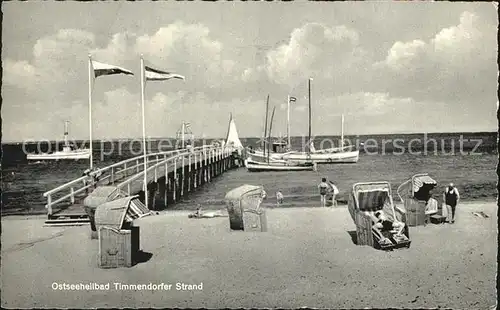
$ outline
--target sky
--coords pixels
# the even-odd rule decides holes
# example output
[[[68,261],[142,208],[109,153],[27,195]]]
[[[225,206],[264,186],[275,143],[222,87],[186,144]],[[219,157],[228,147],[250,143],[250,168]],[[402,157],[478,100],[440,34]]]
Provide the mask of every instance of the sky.
[[[140,89],[140,54],[148,66],[184,75],[186,80],[152,81],[146,83],[145,100],[146,136],[151,137],[173,137],[183,121],[190,122],[194,134],[199,137],[225,137],[231,112],[241,137],[256,137],[263,135],[266,99],[270,95],[270,111],[276,107],[273,134],[286,134],[287,95],[298,98],[291,106],[291,136],[308,135],[308,80],[311,76],[312,135],[339,135],[341,130],[340,119],[345,114],[345,135],[426,132],[497,131],[497,13],[492,3],[413,2],[257,2],[94,2],[3,2],[2,53],[2,127],[3,141],[47,140],[62,139],[64,120],[70,120],[70,137],[76,139],[89,139],[89,107],[88,54],[97,61],[122,67],[134,72],[135,76],[123,75],[101,76],[93,82],[92,103],[92,119],[93,137],[97,139],[138,138],[142,136]]]

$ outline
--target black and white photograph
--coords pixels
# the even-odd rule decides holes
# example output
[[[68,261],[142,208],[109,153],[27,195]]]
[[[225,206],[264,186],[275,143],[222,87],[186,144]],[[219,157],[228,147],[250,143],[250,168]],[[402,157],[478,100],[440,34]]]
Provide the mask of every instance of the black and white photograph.
[[[496,309],[497,305],[499,76],[498,61],[498,4],[494,2],[368,1],[28,1],[2,2],[1,209],[1,307],[7,309],[60,308],[301,309]]]

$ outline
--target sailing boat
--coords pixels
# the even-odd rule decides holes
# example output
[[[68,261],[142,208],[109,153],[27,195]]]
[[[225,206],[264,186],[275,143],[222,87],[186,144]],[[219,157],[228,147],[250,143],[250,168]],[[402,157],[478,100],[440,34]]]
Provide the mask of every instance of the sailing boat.
[[[262,162],[267,162],[268,157],[271,159],[283,161],[282,157],[288,150],[288,146],[283,143],[277,142],[272,143],[272,152],[268,149],[268,153],[266,156],[266,143],[268,144],[271,142],[267,139],[267,129],[268,119],[267,121],[269,106],[269,96],[268,94],[266,104],[266,113],[264,129],[264,135],[261,141],[261,146],[262,150],[248,150],[248,152],[251,156],[252,160]]]
[[[65,121],[64,139],[64,143],[62,151],[57,151],[52,153],[30,154],[26,155],[28,160],[53,160],[72,159],[76,160],[81,159],[88,159],[90,156],[90,149],[77,149],[69,143],[68,138],[68,125],[69,121]]]
[[[355,150],[353,146],[344,146],[344,115],[342,115],[341,126],[341,142],[340,147],[316,150],[313,142],[311,139],[311,83],[312,79],[310,77],[308,86],[309,92],[309,139],[310,143],[307,152],[291,151],[273,154],[273,158],[285,160],[310,161],[320,164],[337,163],[356,163],[359,159],[359,150]]]
[[[231,150],[232,151],[237,151],[241,152],[244,148],[239,138],[234,119],[232,117],[232,112],[230,115],[230,119],[228,131],[226,138],[226,143],[225,141],[224,147]]]
[[[267,161],[254,160],[252,155],[245,160],[245,165],[249,172],[278,171],[309,171],[316,170],[316,165],[309,161],[305,162],[301,162],[289,160],[282,160],[271,158],[270,149],[270,145],[271,144],[267,143]],[[268,140],[269,142],[271,139],[272,126],[275,110],[275,108],[273,108],[270,125]],[[267,121],[266,123],[266,129],[267,127]],[[267,119],[267,112],[266,117]]]

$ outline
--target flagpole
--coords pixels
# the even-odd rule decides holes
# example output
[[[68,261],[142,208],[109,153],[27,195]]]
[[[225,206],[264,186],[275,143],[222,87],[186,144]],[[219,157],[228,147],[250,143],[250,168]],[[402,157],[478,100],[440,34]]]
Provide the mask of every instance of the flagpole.
[[[312,78],[309,78],[308,83],[308,90],[309,108],[309,128],[308,132],[309,138],[308,144],[309,143],[308,151],[308,155],[310,156],[311,148],[311,84]]]
[[[145,86],[144,75],[145,77],[144,68],[144,62],[142,54],[140,59],[141,65],[141,99],[142,117],[142,121],[143,143],[143,151],[144,159],[143,157],[144,171],[144,176],[143,185],[145,201],[145,205],[148,210],[148,202],[147,179],[147,150],[146,141],[145,118]]]
[[[182,149],[186,148],[185,147],[185,122],[183,121],[182,120],[181,136]]]
[[[89,77],[89,136],[90,144],[89,149],[90,155],[89,160],[90,170],[94,169],[93,168],[93,156],[92,135],[92,85],[93,69],[91,56],[90,54],[88,55],[89,59],[88,71]]]
[[[341,143],[340,147],[343,148],[344,146],[344,114],[342,114],[341,119]]]
[[[291,148],[290,128],[290,97],[288,94],[287,107],[287,131],[288,143],[288,147]]]

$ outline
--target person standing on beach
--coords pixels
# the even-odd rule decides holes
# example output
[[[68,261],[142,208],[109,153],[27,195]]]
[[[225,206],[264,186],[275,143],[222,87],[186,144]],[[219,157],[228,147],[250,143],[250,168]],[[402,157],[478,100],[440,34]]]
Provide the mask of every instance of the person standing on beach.
[[[460,200],[459,190],[455,187],[453,183],[450,183],[448,187],[446,187],[445,191],[443,194],[443,200],[444,206],[446,206],[448,213],[448,218],[450,218],[450,223],[454,223],[455,219],[455,217],[456,207]],[[451,210],[451,219],[450,216],[450,208]]]
[[[320,184],[318,185],[319,193],[320,191],[321,201],[322,207],[326,207],[326,196],[330,187],[331,186],[327,183],[327,179],[326,178],[322,178],[322,180]]]
[[[284,197],[282,193],[280,193],[282,192],[278,190],[276,193],[277,203],[278,208],[283,202]]]
[[[331,181],[329,181],[330,185],[330,191],[332,203],[335,208],[337,205],[336,197],[339,193],[339,190],[335,184]]]

